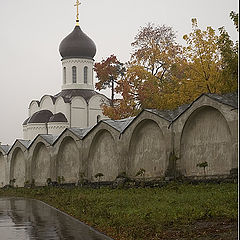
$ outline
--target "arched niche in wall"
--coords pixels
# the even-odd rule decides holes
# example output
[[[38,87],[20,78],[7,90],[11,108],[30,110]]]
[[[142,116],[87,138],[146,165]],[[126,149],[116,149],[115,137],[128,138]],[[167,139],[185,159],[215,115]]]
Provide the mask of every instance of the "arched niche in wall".
[[[56,113],[61,112],[65,114],[66,116],[67,114],[66,115],[67,111],[67,105],[64,101],[63,96],[62,98],[61,96],[57,98],[55,104],[55,111]]]
[[[16,148],[13,153],[12,156],[10,166],[10,180],[16,179],[15,183],[14,185],[19,187],[23,187],[25,182],[25,159],[23,151],[19,148]]]
[[[34,101],[34,100],[30,103],[29,108],[29,115],[31,116],[36,112],[40,110],[39,103],[38,101]]]
[[[108,118],[103,115],[102,108],[101,109],[102,104],[107,104],[108,102],[107,98],[104,96],[100,94],[96,95],[94,95],[89,101],[89,125],[91,126],[96,124],[97,122],[97,117],[99,114],[100,118]]]
[[[79,180],[80,160],[79,155],[79,151],[75,142],[73,138],[69,137],[65,137],[67,138],[64,138],[59,148],[59,151],[57,156],[57,160],[56,164],[57,170],[56,176],[62,177],[63,176],[65,180],[65,183],[75,183]]]
[[[0,187],[4,187],[2,186],[6,185],[5,180],[5,171],[6,171],[5,167],[5,163],[4,154],[3,156],[2,152],[0,152]]]
[[[73,97],[71,105],[71,127],[79,127],[83,128],[87,127],[87,104],[84,98],[80,96],[75,96],[77,97]]]
[[[203,167],[197,167],[197,165],[206,161],[208,165],[206,168],[206,175],[214,175],[229,174],[231,168],[232,158],[231,135],[227,122],[222,114],[216,109],[212,107],[208,106],[203,106],[203,107],[196,109],[188,118],[184,126],[181,137],[181,141],[180,166],[182,173],[186,176],[199,176],[204,175],[204,171]]]
[[[127,174],[132,177],[135,177],[137,172],[142,168],[146,170],[145,175],[147,177],[163,177],[166,169],[166,150],[165,143],[162,131],[156,122],[152,120],[143,120],[138,124],[134,130],[130,141],[129,154],[129,159],[127,169]]]
[[[34,150],[32,159],[31,168],[31,174],[33,180],[34,178],[36,186],[43,186],[46,184],[47,178],[50,178],[51,169],[51,160],[49,151],[44,144],[40,142],[40,143],[37,144]]]
[[[101,180],[108,181],[112,181],[117,177],[118,173],[118,157],[115,151],[116,148],[114,140],[112,136],[109,131],[105,130],[100,130],[95,136],[91,144],[89,155],[88,172],[88,178],[93,181],[94,181],[98,180],[94,177],[97,173],[103,173],[104,175]]]
[[[55,104],[53,100],[53,97],[49,95],[45,95],[41,98],[40,103],[40,109],[43,110],[49,110],[53,113],[55,112],[54,109],[54,104]]]

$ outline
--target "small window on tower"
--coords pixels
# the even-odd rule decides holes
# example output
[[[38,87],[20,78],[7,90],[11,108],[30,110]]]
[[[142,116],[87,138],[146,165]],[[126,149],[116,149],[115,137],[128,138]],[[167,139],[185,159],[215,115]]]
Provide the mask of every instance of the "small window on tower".
[[[63,70],[63,83],[66,84],[66,67],[64,67]]]
[[[73,66],[72,69],[72,82],[75,83],[77,82],[77,73],[76,75],[77,70],[76,66]]]
[[[86,65],[84,68],[84,83],[86,84],[88,81],[88,68]]]

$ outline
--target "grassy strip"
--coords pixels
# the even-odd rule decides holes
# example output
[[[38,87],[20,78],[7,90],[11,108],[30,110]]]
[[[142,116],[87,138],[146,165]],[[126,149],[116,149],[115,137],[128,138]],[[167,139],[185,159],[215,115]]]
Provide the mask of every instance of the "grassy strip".
[[[113,189],[104,188],[98,189],[72,188],[74,189],[48,187],[31,189],[20,188],[16,189],[0,189],[0,196],[30,197],[41,200],[65,212],[107,234],[115,239],[140,239],[161,239],[160,237],[166,229],[173,228],[177,228],[185,224],[190,224],[195,221],[202,220],[211,221],[221,219],[233,221],[237,221],[238,213],[238,201],[237,184],[226,183],[220,184],[201,184],[197,185],[181,184],[172,183],[163,188]]]

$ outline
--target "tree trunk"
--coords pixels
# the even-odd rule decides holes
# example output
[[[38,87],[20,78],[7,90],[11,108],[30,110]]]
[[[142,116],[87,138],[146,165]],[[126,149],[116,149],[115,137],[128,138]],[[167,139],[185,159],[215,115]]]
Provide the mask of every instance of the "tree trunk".
[[[112,87],[111,91],[112,89],[111,98],[111,106],[114,107],[114,80],[112,76],[111,78],[112,83]]]

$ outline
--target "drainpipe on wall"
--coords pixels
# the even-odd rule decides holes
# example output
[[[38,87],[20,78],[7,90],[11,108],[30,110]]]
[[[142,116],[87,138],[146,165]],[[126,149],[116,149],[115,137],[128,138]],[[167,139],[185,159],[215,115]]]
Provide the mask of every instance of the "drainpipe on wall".
[[[48,123],[47,122],[45,123],[46,127],[46,131],[47,133],[45,134],[48,134]]]
[[[89,103],[87,101],[87,127],[89,127],[89,110],[90,112],[89,107]]]
[[[173,153],[175,149],[174,148],[174,144],[175,146],[174,141],[174,136],[173,125],[172,123],[170,127],[171,131],[171,145],[172,151]]]

